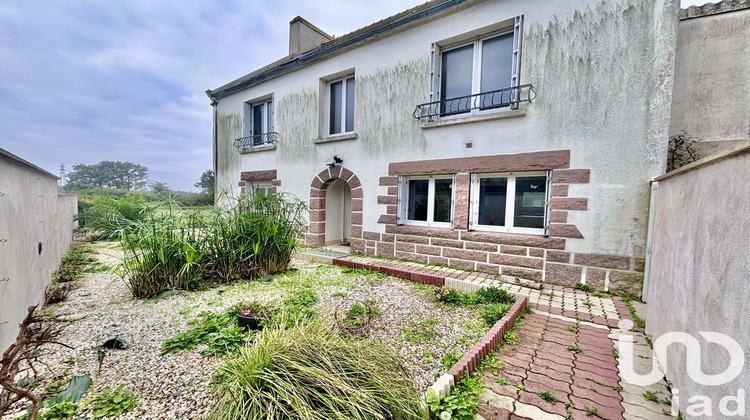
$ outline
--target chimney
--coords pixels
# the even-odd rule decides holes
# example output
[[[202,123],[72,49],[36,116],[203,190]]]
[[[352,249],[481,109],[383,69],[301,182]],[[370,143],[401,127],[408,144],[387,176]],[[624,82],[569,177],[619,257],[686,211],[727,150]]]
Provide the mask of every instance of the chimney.
[[[333,37],[327,34],[300,16],[298,16],[290,21],[289,52],[290,55],[295,55],[307,51],[333,39]]]

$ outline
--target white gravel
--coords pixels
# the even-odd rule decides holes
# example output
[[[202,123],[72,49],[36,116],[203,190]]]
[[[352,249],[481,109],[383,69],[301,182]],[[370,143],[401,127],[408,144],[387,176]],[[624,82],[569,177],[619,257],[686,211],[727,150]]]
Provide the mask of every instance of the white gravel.
[[[139,406],[132,412],[121,415],[121,419],[204,419],[211,406],[211,378],[223,359],[216,357],[200,357],[201,346],[191,351],[160,356],[161,345],[166,340],[187,329],[187,322],[203,311],[219,312],[240,301],[252,299],[275,303],[294,290],[310,288],[318,293],[317,311],[331,313],[344,300],[374,300],[382,313],[373,320],[368,339],[380,341],[397,350],[413,373],[420,389],[424,390],[440,375],[446,372],[440,361],[448,351],[462,356],[485,332],[475,314],[463,308],[448,308],[432,301],[432,289],[380,274],[365,274],[323,264],[294,260],[295,271],[275,276],[271,283],[246,282],[199,292],[176,295],[154,301],[133,300],[122,279],[112,273],[90,273],[85,275],[79,287],[71,293],[67,301],[45,308],[57,314],[86,314],[85,318],[68,324],[57,339],[75,349],[50,345],[41,359],[51,369],[40,368],[45,375],[38,391],[57,379],[69,379],[77,375],[90,374],[94,383],[86,396],[95,395],[106,386],[114,388],[122,384],[136,394]],[[97,347],[113,336],[121,336],[132,345],[126,350],[106,350],[106,357],[98,371]],[[102,263],[115,267],[122,254],[112,243],[96,243],[97,257]],[[414,343],[406,342],[403,331],[409,328],[419,331],[432,330],[435,337]],[[17,417],[17,412],[4,415],[2,419]],[[434,326],[424,326],[424,320],[434,321]]]

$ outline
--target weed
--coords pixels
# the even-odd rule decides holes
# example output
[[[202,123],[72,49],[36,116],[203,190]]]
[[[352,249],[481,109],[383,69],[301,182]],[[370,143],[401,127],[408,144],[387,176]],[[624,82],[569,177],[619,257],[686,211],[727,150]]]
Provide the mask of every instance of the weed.
[[[434,317],[429,317],[424,320],[412,324],[411,326],[404,329],[404,337],[406,341],[412,344],[420,343],[434,338],[437,334],[434,327],[437,321]]]
[[[43,405],[48,408],[44,412],[41,417],[44,420],[65,420],[72,419],[76,412],[77,411],[78,405],[72,402],[70,397],[69,397],[60,402],[48,405],[43,403]]]
[[[599,412],[597,407],[593,406],[591,407],[585,407],[585,413],[588,415],[592,415],[600,418],[604,418],[603,417]]]
[[[644,329],[645,329],[645,320],[642,319],[638,316],[634,307],[632,304],[632,299],[630,298],[623,298],[622,300],[628,308],[635,323],[639,328]]]
[[[199,314],[197,319],[190,321],[192,328],[164,342],[162,346],[161,355],[182,351],[189,351],[201,344],[208,344],[208,347],[201,352],[202,357],[235,353],[250,339],[251,335],[235,325],[236,321],[236,315],[233,308],[223,314],[216,314],[209,312],[203,312]]]
[[[567,329],[566,330],[573,333],[578,333],[579,331],[579,329],[577,327],[569,326],[565,328]]]
[[[516,384],[516,388],[520,390],[525,390],[525,386],[524,385],[519,383],[520,384]]]
[[[338,291],[332,294],[331,297],[336,298],[345,298],[349,295],[347,293]]]
[[[577,346],[568,346],[567,349],[569,351],[571,351],[575,353],[583,353],[583,350],[581,349]]]
[[[557,399],[551,392],[547,391],[542,391],[537,394],[542,398],[542,399],[551,404],[555,404],[558,400]]]
[[[594,305],[587,297],[582,303],[582,305],[589,307],[593,307]]]
[[[504,303],[491,303],[483,306],[480,316],[484,323],[486,327],[490,328],[506,314],[510,308],[512,304]]]
[[[90,402],[93,409],[94,419],[106,417],[116,417],[122,414],[133,410],[137,404],[135,395],[131,392],[124,389],[124,385],[121,385],[113,391],[110,387],[106,387]]]
[[[456,363],[460,360],[460,357],[452,352],[448,352],[443,356],[442,361],[442,366],[446,369],[450,369]]]
[[[516,344],[518,340],[518,336],[515,332],[511,331],[508,331],[503,337],[503,343],[505,344],[512,345]]]
[[[510,385],[510,382],[505,379],[501,376],[499,376],[495,378],[492,380],[502,386]]]
[[[442,413],[447,413],[451,416],[444,415],[448,418],[458,420],[472,420],[479,406],[479,398],[484,387],[481,381],[481,375],[464,376],[459,383],[451,389],[451,394],[441,400],[436,397],[433,389],[428,391],[427,402],[431,412],[435,414],[436,418],[444,418]]]
[[[575,291],[576,290],[579,290],[590,293],[594,292],[595,290],[591,287],[587,285],[581,284],[583,283],[579,283],[574,286]]]

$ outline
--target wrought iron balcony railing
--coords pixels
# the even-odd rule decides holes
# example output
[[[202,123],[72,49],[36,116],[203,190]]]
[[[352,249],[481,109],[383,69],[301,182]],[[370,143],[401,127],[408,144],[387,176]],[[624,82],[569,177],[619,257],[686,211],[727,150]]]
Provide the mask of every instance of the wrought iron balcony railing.
[[[258,134],[239,138],[234,140],[234,146],[239,149],[258,147],[269,145],[276,143],[278,136],[278,132],[270,132],[268,133]]]
[[[417,105],[415,110],[412,115],[417,120],[427,119],[431,120],[437,117],[443,117],[508,107],[514,107],[523,102],[531,102],[536,96],[536,92],[531,84],[522,85],[506,88],[432,102]]]

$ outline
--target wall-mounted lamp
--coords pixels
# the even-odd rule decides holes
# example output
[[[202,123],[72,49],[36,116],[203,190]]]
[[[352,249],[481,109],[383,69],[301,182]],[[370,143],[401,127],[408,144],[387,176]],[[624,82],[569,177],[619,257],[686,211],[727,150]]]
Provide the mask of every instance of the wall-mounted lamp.
[[[339,156],[334,155],[333,158],[333,162],[329,163],[327,163],[327,166],[331,167],[331,168],[338,164],[341,164],[343,161],[343,159],[338,157]]]

